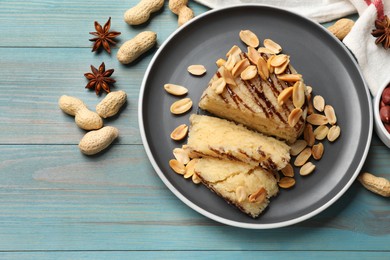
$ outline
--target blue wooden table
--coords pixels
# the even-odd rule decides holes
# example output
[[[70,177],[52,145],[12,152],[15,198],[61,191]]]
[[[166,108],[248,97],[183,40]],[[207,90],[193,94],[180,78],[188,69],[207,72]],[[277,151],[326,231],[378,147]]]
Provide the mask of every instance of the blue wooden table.
[[[130,7],[136,4],[135,0],[101,1],[0,0],[0,217],[0,259],[178,259],[211,257],[215,259],[241,258],[272,259],[330,259],[390,259],[390,201],[366,190],[357,182],[332,206],[315,217],[293,226],[271,230],[248,230],[223,225],[208,219],[186,206],[169,191],[153,170],[144,151],[138,128],[137,111],[139,90],[144,73],[155,51],[149,52],[132,65],[122,66],[116,59],[117,46],[111,55],[104,52],[92,53],[89,32],[94,31],[93,21],[103,23],[112,16],[112,29],[122,32],[118,46],[145,29],[157,32],[159,46],[177,27],[177,17],[169,11],[167,4],[144,25],[130,26],[123,21],[123,14]],[[81,155],[77,145],[85,132],[75,126],[73,118],[60,111],[57,104],[59,96],[66,94],[81,98],[92,109],[105,95],[98,96],[84,88],[87,82],[83,74],[90,70],[90,65],[98,66],[104,61],[107,69],[114,68],[115,90],[125,90],[128,95],[128,103],[119,116],[105,122],[120,129],[120,137],[108,151],[93,157]],[[371,148],[363,169],[390,179],[390,150],[384,146],[374,133]],[[206,11],[206,7],[190,2],[196,16]]]

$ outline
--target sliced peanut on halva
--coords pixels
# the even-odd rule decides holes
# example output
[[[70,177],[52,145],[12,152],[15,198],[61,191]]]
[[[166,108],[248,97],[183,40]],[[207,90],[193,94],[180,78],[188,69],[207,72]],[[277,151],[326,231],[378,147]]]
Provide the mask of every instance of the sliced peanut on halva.
[[[320,112],[323,112],[324,110],[325,105],[325,101],[323,97],[319,95],[315,95],[317,96],[314,96],[313,101],[313,105],[316,110]]]
[[[226,60],[221,58],[217,60],[216,63],[217,67],[219,67],[223,66],[226,62]]]
[[[258,50],[259,53],[270,54],[274,54],[276,53],[271,50],[267,48],[263,47],[259,47]]]
[[[169,93],[173,95],[178,96],[183,95],[188,93],[188,89],[180,85],[172,84],[169,83],[164,85],[164,89]]]
[[[195,173],[192,175],[192,181],[194,184],[198,184],[201,183],[201,180],[199,176]]]
[[[286,61],[281,65],[277,67],[275,67],[274,71],[277,75],[285,73],[286,70],[289,65],[290,61],[289,56]]]
[[[213,81],[212,86],[211,86],[214,90],[216,94],[221,94],[224,90],[226,86],[226,82],[224,78],[218,78],[217,80]]]
[[[291,147],[290,152],[290,153],[292,156],[296,156],[300,153],[306,148],[307,144],[308,143],[304,140],[300,140],[302,139],[298,140],[293,144],[289,147]]]
[[[187,70],[190,74],[198,76],[200,76],[207,72],[206,68],[202,65],[192,65],[188,66]]]
[[[272,59],[271,64],[273,67],[277,67],[280,66],[288,60],[288,56],[284,54],[281,54],[277,55]]]
[[[231,72],[233,77],[236,77],[241,74],[241,72],[245,70],[250,64],[249,60],[246,58],[245,58],[236,63]]]
[[[320,160],[322,158],[324,150],[324,147],[322,143],[317,143],[319,144],[313,145],[312,150],[312,155],[315,160]]]
[[[267,80],[269,77],[269,73],[267,65],[267,63],[262,56],[258,60],[257,65],[258,73],[263,80]]]
[[[324,113],[328,120],[328,123],[332,125],[336,124],[337,120],[337,119],[334,109],[331,105],[326,105],[324,109]]]
[[[239,203],[240,203],[246,200],[247,196],[248,196],[246,190],[245,192],[245,188],[242,186],[238,186],[235,191],[236,196]]]
[[[312,87],[310,86],[306,86],[306,92],[307,94],[311,94],[312,92]]]
[[[327,135],[327,139],[331,142],[333,142],[339,137],[341,132],[341,128],[339,126],[333,125],[329,130]]]
[[[265,39],[263,42],[264,47],[272,51],[276,54],[280,53],[282,51],[282,47],[277,43],[270,39]]]
[[[286,82],[292,82],[292,83],[302,80],[302,75],[300,74],[281,74],[276,76],[278,77],[277,78]]]
[[[189,98],[186,98],[179,100],[175,102],[171,105],[170,110],[172,114],[182,114],[186,112],[191,109],[193,103],[191,99]]]
[[[248,47],[247,50],[247,56],[250,61],[254,64],[257,64],[258,60],[261,56],[261,55],[256,49],[252,47]]]
[[[179,162],[175,159],[171,159],[169,162],[169,165],[172,169],[173,170],[177,173],[181,175],[185,174],[186,171],[185,168],[184,164],[183,164]]]
[[[303,135],[304,133],[304,139],[307,143],[308,146],[312,147],[314,145],[315,139],[313,131],[313,128],[311,124],[306,124],[305,127]]]
[[[314,171],[316,167],[313,163],[309,162],[305,163],[300,169],[300,171],[299,171],[301,176],[306,176],[310,174]]]
[[[231,54],[233,55],[229,55],[227,60],[225,64],[224,65],[227,70],[231,71],[239,59],[240,59],[238,54]]]
[[[311,101],[312,101],[312,95],[310,91],[310,94],[307,90],[306,94],[307,92],[306,96],[307,102],[307,112],[309,115],[314,113],[314,109],[313,104]]]
[[[258,202],[262,202],[266,199],[267,195],[267,191],[263,187],[261,188],[256,192],[252,194],[248,197],[249,202],[253,202],[251,203]]]
[[[293,103],[296,108],[300,108],[304,105],[305,101],[305,87],[303,82],[302,81],[298,81],[294,84],[293,89],[293,93],[292,95],[293,99]]]
[[[301,108],[297,108],[293,109],[288,117],[288,124],[292,127],[294,127],[299,121],[301,117],[303,112]]]
[[[242,30],[239,32],[239,36],[242,41],[247,45],[251,47],[252,47],[256,48],[259,44],[259,40],[257,36],[252,31],[248,30]]]
[[[277,100],[279,105],[283,105],[292,95],[293,91],[293,87],[288,87],[284,89],[278,96]]]
[[[172,140],[178,141],[183,139],[187,136],[188,130],[188,126],[185,124],[181,124],[173,130],[170,136]]]
[[[311,149],[310,147],[306,147],[296,158],[294,162],[295,167],[296,166],[300,166],[304,165],[311,156]]]
[[[249,80],[254,78],[257,74],[257,70],[256,66],[252,65],[250,65],[241,72],[240,77],[244,80]]]
[[[188,179],[188,178],[192,177],[195,173],[195,165],[197,161],[197,159],[192,159],[185,167],[185,171],[184,178]]]
[[[273,55],[269,57],[267,61],[267,67],[270,73],[274,73],[274,68],[271,64],[272,61],[275,56],[276,55]]]
[[[233,86],[237,86],[236,85],[234,78],[229,70],[227,70],[223,65],[220,70],[221,75],[224,79],[227,85],[228,84]]]
[[[242,51],[237,45],[233,45],[231,49],[226,53],[226,57],[230,56],[231,55],[236,55],[242,53]]]
[[[296,182],[294,178],[288,177],[284,177],[280,179],[278,183],[279,187],[283,188],[285,189],[290,188],[294,186]]]
[[[182,148],[174,148],[173,150],[173,154],[176,160],[180,163],[184,165],[188,164],[188,163],[190,160],[189,156],[187,151]]]
[[[318,126],[320,125],[324,125],[328,123],[328,118],[327,120],[326,116],[318,114],[310,114],[306,119],[307,122],[313,125],[317,125]]]
[[[317,127],[314,131],[314,133],[315,139],[320,140],[322,140],[326,138],[329,130],[328,126],[324,125],[321,125]]]

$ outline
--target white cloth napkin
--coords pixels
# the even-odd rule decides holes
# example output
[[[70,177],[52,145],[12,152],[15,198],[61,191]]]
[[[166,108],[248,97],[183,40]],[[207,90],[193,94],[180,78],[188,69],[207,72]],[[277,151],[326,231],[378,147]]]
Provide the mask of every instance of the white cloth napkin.
[[[372,95],[375,96],[379,87],[390,82],[390,49],[385,50],[381,44],[375,45],[375,38],[371,35],[371,31],[375,28],[374,23],[377,17],[377,10],[374,5],[367,6],[363,0],[350,0],[356,7],[360,15],[351,31],[343,40],[344,44],[349,48],[356,58],[366,81],[370,89]],[[384,13],[390,16],[390,0],[384,0]]]
[[[266,4],[286,9],[300,14],[320,23],[334,20],[356,12],[359,12],[359,17],[351,31],[342,42],[349,48],[356,58],[370,90],[371,94],[375,96],[379,87],[390,82],[390,50],[385,50],[381,44],[375,45],[375,38],[371,35],[371,31],[375,28],[374,22],[377,17],[377,11],[374,5],[368,6],[365,0],[319,0],[317,1],[307,0],[217,0],[194,0],[211,8],[219,8],[233,5],[254,3],[261,4]],[[385,14],[390,15],[390,0],[383,0]]]
[[[315,0],[317,1],[309,0],[242,0],[194,0],[199,3],[212,8],[218,8],[235,5],[242,4],[248,4],[252,3],[261,4],[266,4],[283,8],[300,14],[307,17],[320,23],[331,21],[338,18],[344,17],[351,14],[356,13],[356,8],[347,0]]]

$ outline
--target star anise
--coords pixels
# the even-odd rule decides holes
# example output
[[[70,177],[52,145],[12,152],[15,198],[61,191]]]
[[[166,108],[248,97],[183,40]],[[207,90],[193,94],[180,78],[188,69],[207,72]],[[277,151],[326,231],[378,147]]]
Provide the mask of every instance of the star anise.
[[[113,39],[121,34],[120,32],[112,31],[110,32],[109,30],[111,26],[111,18],[110,16],[108,20],[105,24],[103,28],[96,20],[94,23],[96,31],[97,32],[90,32],[91,35],[97,36],[97,37],[90,39],[89,40],[89,41],[93,41],[95,42],[93,46],[92,51],[93,52],[97,50],[102,46],[109,53],[111,53],[110,44],[111,44],[115,45],[116,43]]]
[[[95,92],[98,96],[99,95],[101,90],[102,89],[108,93],[110,92],[110,86],[113,86],[111,85],[117,81],[109,77],[114,73],[114,69],[105,70],[105,65],[103,61],[102,63],[99,67],[99,69],[96,69],[92,64],[91,67],[92,73],[85,73],[84,75],[89,81],[87,85],[86,84],[86,88],[91,89],[95,88]]]
[[[383,47],[386,49],[390,48],[390,19],[386,14],[383,19],[379,20],[378,18],[375,22],[375,27],[377,28],[373,30],[371,34],[375,37],[377,38],[375,42],[377,44],[382,43]]]

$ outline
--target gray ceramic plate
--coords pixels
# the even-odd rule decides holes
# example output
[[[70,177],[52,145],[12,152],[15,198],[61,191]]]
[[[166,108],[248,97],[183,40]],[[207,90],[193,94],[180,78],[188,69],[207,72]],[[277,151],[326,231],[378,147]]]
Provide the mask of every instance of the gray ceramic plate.
[[[198,212],[212,219],[226,224],[240,227],[261,229],[285,226],[300,222],[317,214],[335,202],[350,186],[359,172],[366,158],[372,135],[372,115],[369,95],[361,74],[355,61],[343,44],[331,35],[321,26],[296,14],[283,10],[267,6],[251,5],[245,5],[210,11],[197,17],[174,33],[164,42],[155,55],[146,72],[140,92],[139,105],[139,120],[142,139],[148,156],[155,170],[164,183],[179,199]],[[189,114],[198,112],[197,102],[216,69],[215,61],[220,58],[235,44],[245,49],[244,44],[239,40],[238,32],[248,28],[258,35],[260,39],[270,38],[282,45],[284,53],[291,55],[291,63],[304,77],[306,84],[313,87],[313,95],[321,94],[328,103],[334,106],[342,133],[340,139],[334,143],[324,142],[325,152],[321,161],[315,163],[317,167],[312,175],[306,177],[296,176],[296,186],[290,190],[282,190],[277,197],[273,198],[267,210],[258,219],[252,219],[227,203],[202,185],[194,185],[191,180],[187,180],[170,169],[168,161],[173,158],[172,151],[175,147],[179,147],[185,142],[174,142],[169,137],[171,131],[180,124],[188,122]],[[170,112],[170,105],[179,98],[167,94],[162,87],[166,82],[186,86],[189,90],[188,96],[195,102],[192,110],[185,115],[173,116]],[[192,76],[185,70],[191,64],[203,64],[207,69],[207,73],[201,77]]]

